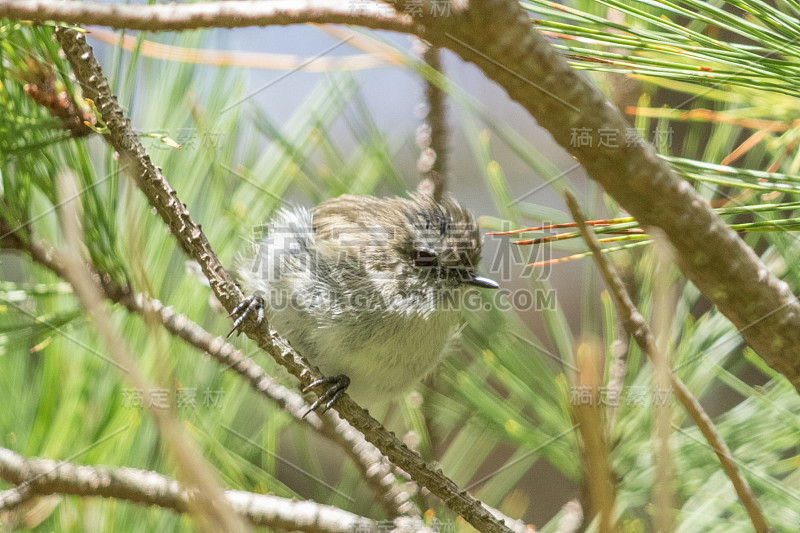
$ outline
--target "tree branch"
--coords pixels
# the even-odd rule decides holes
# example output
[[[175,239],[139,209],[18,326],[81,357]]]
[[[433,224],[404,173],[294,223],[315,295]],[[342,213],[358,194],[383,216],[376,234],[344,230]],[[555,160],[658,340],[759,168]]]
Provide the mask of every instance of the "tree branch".
[[[426,28],[425,39],[437,45],[447,47],[476,65],[501,86],[552,134],[556,141],[581,162],[591,178],[599,182],[612,197],[645,227],[654,226],[663,231],[676,251],[681,270],[701,291],[739,330],[746,342],[800,391],[800,304],[786,283],[771,274],[752,249],[731,230],[689,183],[679,177],[648,142],[627,142],[629,125],[619,111],[583,76],[569,66],[566,60],[533,27],[528,15],[515,0],[486,0],[454,5],[449,16],[436,16],[424,7],[415,19]],[[572,140],[576,128],[588,128],[595,141],[591,146],[577,146]],[[599,142],[600,133],[613,135],[618,141],[617,146]],[[396,8],[403,10],[405,3],[400,0]]]
[[[0,477],[19,486],[0,492],[0,510],[8,510],[20,503],[20,495],[38,495],[61,494],[114,498],[145,505],[153,505],[185,514],[191,511],[192,500],[198,497],[176,481],[156,472],[129,468],[108,468],[77,465],[68,462],[39,458],[29,460],[8,449],[0,448]],[[299,501],[273,496],[233,490],[225,490],[224,497],[235,512],[255,525],[289,531],[302,531],[308,533],[350,533],[356,530],[374,530],[376,525],[374,521],[337,508],[310,501]]]
[[[417,191],[429,194],[439,202],[445,187],[447,175],[447,153],[449,137],[449,130],[447,125],[446,102],[446,94],[437,86],[425,79],[425,102],[423,106],[423,123],[418,127],[416,140],[420,153],[418,160],[418,170],[422,178]],[[421,49],[420,54],[423,60],[432,68],[440,72],[443,68],[441,60],[441,49],[435,47],[424,41],[419,40],[414,44]]]
[[[215,337],[183,315],[162,304],[159,300],[140,294],[106,292],[110,299],[121,302],[130,311],[144,316],[155,314],[166,330],[213,357],[223,368],[232,370],[243,377],[255,391],[289,413],[295,420],[308,426],[337,445],[348,454],[358,468],[367,484],[390,516],[420,516],[419,510],[410,499],[409,495],[398,485],[390,465],[383,455],[346,421],[338,417],[332,410],[320,416],[315,412],[308,413],[309,406],[301,395],[279,384],[275,378],[267,374],[257,363],[220,337]]]
[[[106,4],[97,2],[37,0],[16,0],[0,3],[0,17],[29,20],[40,22],[55,21],[73,24],[108,26],[117,29],[130,29],[152,31],[177,31],[216,27],[229,28],[251,26],[284,25],[303,23],[326,23],[355,25],[376,29],[408,33],[413,31],[413,22],[409,16],[394,12],[391,7],[377,2],[344,2],[340,0],[290,0],[232,1],[185,4],[174,3],[149,5]]]
[[[614,299],[624,329],[635,341],[652,363],[657,359],[657,349],[655,339],[643,317],[637,310],[616,271],[601,251],[600,246],[594,233],[586,227],[585,219],[576,200],[569,191],[565,191],[567,204],[582,236],[590,249],[601,273]],[[717,431],[711,419],[685,384],[667,368],[669,377],[677,397],[718,457],[724,471],[731,481],[756,530],[760,533],[772,531],[768,524],[750,487],[739,471],[727,445]]]
[[[131,312],[145,316],[155,315],[166,330],[213,357],[223,368],[232,370],[244,378],[254,390],[286,411],[297,421],[309,427],[338,445],[355,463],[367,484],[377,497],[389,516],[419,516],[420,512],[407,493],[399,486],[394,477],[391,466],[379,451],[367,441],[345,421],[341,419],[331,410],[320,416],[315,412],[308,413],[309,405],[302,396],[278,383],[276,379],[265,372],[257,363],[220,337],[215,337],[185,316],[162,304],[159,300],[140,293],[120,292],[120,286],[110,286],[106,293],[111,300],[121,303]]]
[[[151,204],[166,223],[184,251],[199,263],[219,301],[230,312],[242,299],[242,294],[223,268],[201,229],[193,220],[187,209],[150,159],[116,101],[84,35],[70,29],[58,27],[56,35],[86,96],[94,101],[108,128],[105,138],[128,166],[130,173]],[[404,470],[418,483],[427,488],[451,509],[484,533],[509,532],[508,528],[495,518],[474,498],[439,471],[434,470],[377,421],[345,395],[338,402],[335,409],[395,464]],[[319,371],[314,369],[275,332],[263,323],[259,326],[250,318],[243,326],[243,331],[305,385],[320,377]],[[313,392],[321,394],[324,388],[318,385]]]

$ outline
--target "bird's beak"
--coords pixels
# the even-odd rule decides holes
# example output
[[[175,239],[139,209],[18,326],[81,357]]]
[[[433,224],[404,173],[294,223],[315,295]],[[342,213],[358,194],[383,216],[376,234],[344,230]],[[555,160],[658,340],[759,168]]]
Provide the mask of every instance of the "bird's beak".
[[[499,284],[491,279],[476,275],[469,279],[464,282],[464,283],[478,287],[482,288],[493,289],[499,289]]]

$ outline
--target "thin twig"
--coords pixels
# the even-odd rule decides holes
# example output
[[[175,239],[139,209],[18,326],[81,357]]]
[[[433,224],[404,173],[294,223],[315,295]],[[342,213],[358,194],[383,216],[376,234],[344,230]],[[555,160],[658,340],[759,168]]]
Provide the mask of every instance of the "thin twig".
[[[436,201],[440,200],[446,185],[447,171],[447,155],[449,136],[449,129],[447,125],[446,101],[446,94],[437,86],[425,79],[425,94],[426,100],[423,106],[423,122],[418,129],[416,142],[420,152],[418,159],[418,169],[421,179],[418,191],[430,194]],[[421,49],[420,54],[422,58],[429,66],[437,71],[442,72],[441,49],[419,39],[415,44]]]
[[[125,34],[93,27],[89,35],[92,39],[130,51],[136,50],[142,56],[184,63],[253,69],[264,69],[290,71],[302,68],[306,72],[356,71],[391,66],[395,64],[387,54],[358,54],[338,56],[327,56],[317,57],[311,61],[312,57],[268,52],[249,52],[241,50],[223,50],[172,45],[141,38],[132,34]]]
[[[153,505],[184,514],[190,512],[193,500],[197,500],[197,494],[188,490],[180,483],[157,472],[124,467],[120,468],[94,467],[41,458],[29,459],[5,448],[0,448],[0,478],[18,486],[0,493],[0,510],[11,510],[17,503],[19,492],[40,495],[56,494],[113,498],[145,505]],[[349,533],[353,531],[371,531],[377,527],[374,521],[337,508],[310,501],[301,501],[274,496],[226,489],[224,496],[227,503],[239,516],[254,525],[289,531],[302,531],[308,533]]]
[[[669,249],[664,239],[659,237],[656,241],[653,298],[653,309],[652,320],[655,339],[655,350],[647,354],[652,367],[652,381],[656,391],[671,391],[672,374],[669,363],[670,332],[674,306],[670,301],[669,293],[670,281],[670,272],[674,262],[669,256]],[[673,409],[668,396],[666,400],[656,401],[652,415],[654,452],[653,525],[656,532],[668,533],[673,531],[673,515],[672,456],[670,448],[671,424]]]
[[[526,523],[522,520],[509,517],[499,510],[488,505],[484,504],[491,513],[496,517],[503,520],[515,533],[535,533],[536,530],[535,526]]]
[[[574,533],[578,531],[583,522],[583,510],[578,500],[574,499],[566,503],[560,510],[560,517],[557,524],[557,529],[556,533]]]
[[[28,501],[36,495],[29,484],[21,484],[20,486],[5,490],[0,492],[0,512],[6,512],[14,509]],[[10,481],[4,477],[2,473],[3,463],[3,452],[7,450],[0,448],[0,478]]]
[[[749,484],[742,476],[728,447],[717,431],[712,421],[699,402],[681,380],[670,371],[669,375],[678,400],[684,407],[718,457],[724,471],[731,481],[756,531],[760,533],[772,531],[766,520]],[[642,316],[636,308],[616,271],[601,251],[599,244],[593,232],[586,227],[584,217],[577,202],[569,191],[565,191],[566,201],[574,220],[578,223],[581,234],[590,250],[606,283],[614,298],[623,325],[625,329],[651,361],[656,360],[656,346],[655,339]]]
[[[56,35],[86,96],[94,101],[107,126],[106,140],[130,166],[130,173],[151,204],[166,223],[184,251],[200,265],[219,301],[230,313],[242,300],[242,294],[222,266],[204,234],[157,167],[152,162],[110,90],[108,83],[83,34],[67,28],[58,27]],[[509,533],[510,529],[488,512],[479,501],[460,488],[440,471],[435,470],[354,402],[345,394],[336,404],[337,411],[395,464],[408,473],[414,481],[425,487],[438,497],[453,511],[459,514],[477,529],[485,533],[502,532]],[[320,377],[320,373],[263,322],[260,326],[251,318],[244,323],[241,330],[305,385]],[[320,395],[325,387],[319,385],[313,390]]]
[[[601,418],[602,412],[593,405],[580,402],[571,408],[583,445],[581,451],[582,464],[584,472],[582,483],[582,507],[587,516],[587,522],[591,522],[597,517],[597,532],[602,533],[612,533],[615,529],[615,519],[613,511],[616,494],[609,457],[609,449],[607,429]],[[602,351],[596,339],[589,338],[582,341],[576,349],[575,359],[579,370],[576,374],[576,386],[590,390],[598,390],[602,374],[600,362]]]
[[[74,24],[107,26],[116,29],[128,29],[158,31],[178,31],[214,27],[224,28],[311,23],[353,24],[369,28],[410,33],[414,28],[411,17],[397,13],[379,2],[352,2],[337,0],[286,0],[230,1],[189,4],[174,3],[149,5],[106,4],[98,2],[33,0],[16,0],[0,3],[0,17],[44,22],[56,21]]]

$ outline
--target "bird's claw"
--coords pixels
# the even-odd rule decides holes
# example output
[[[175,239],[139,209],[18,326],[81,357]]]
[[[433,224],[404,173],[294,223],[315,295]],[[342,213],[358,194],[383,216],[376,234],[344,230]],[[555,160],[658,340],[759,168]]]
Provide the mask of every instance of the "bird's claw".
[[[234,332],[241,333],[240,328],[247,317],[253,313],[257,313],[256,318],[257,324],[261,324],[265,315],[265,302],[263,296],[259,293],[255,293],[245,298],[228,316],[234,319],[233,327],[226,338],[230,337]]]
[[[310,407],[303,416],[303,418],[311,412],[315,410],[324,404],[324,407],[320,414],[327,412],[345,392],[350,383],[350,379],[344,374],[338,376],[319,378],[301,390],[305,392],[318,385],[330,385],[327,389]]]

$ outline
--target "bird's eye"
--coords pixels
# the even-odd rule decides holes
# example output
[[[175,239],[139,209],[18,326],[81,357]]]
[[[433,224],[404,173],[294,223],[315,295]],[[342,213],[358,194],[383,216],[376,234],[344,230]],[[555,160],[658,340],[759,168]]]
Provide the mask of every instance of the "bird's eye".
[[[415,254],[414,260],[415,266],[420,267],[430,267],[435,265],[437,261],[437,257],[435,253],[431,251],[427,250],[418,250]]]

